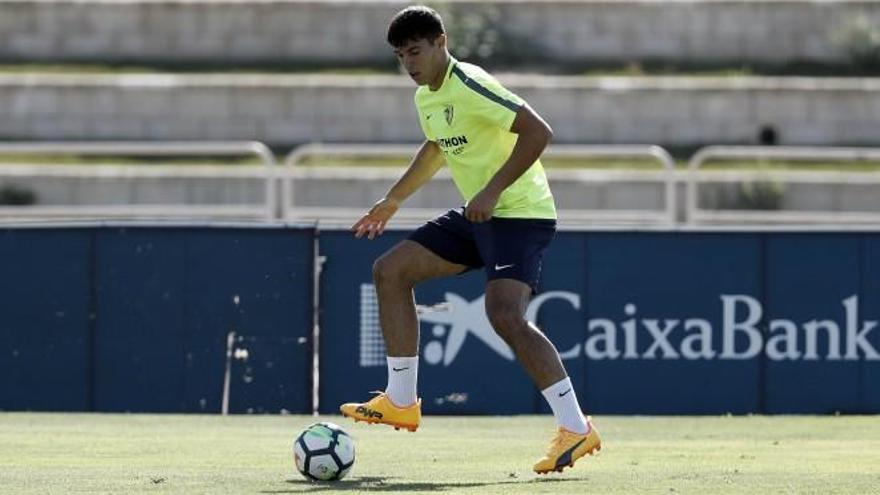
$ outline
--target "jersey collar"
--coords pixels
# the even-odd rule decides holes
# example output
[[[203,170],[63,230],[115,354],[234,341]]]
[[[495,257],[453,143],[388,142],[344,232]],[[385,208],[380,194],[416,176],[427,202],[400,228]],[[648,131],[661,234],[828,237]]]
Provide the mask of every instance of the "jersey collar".
[[[447,67],[445,76],[442,84],[436,91],[442,90],[446,83],[450,79],[453,68],[457,65],[458,61],[450,54],[449,62]]]

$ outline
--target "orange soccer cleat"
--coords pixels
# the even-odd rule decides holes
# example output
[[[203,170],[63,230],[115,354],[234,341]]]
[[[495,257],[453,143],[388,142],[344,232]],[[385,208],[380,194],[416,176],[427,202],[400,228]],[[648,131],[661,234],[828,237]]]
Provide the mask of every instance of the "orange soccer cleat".
[[[534,465],[533,470],[539,474],[545,474],[553,471],[560,472],[566,467],[572,467],[579,458],[601,450],[601,440],[597,431],[588,419],[590,430],[587,434],[577,434],[560,427],[556,435],[552,441],[545,456]]]
[[[392,403],[387,394],[380,392],[377,396],[365,403],[347,403],[340,406],[340,411],[343,416],[351,418],[356,422],[361,421],[373,424],[387,424],[398,430],[402,428],[414,432],[418,429],[421,417],[421,399],[409,406],[401,408]]]

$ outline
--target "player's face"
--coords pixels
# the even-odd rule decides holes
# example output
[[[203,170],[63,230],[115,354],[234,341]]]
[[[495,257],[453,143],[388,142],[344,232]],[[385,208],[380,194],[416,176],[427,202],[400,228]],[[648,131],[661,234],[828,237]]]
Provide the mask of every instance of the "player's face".
[[[413,40],[393,50],[403,68],[418,85],[428,84],[436,80],[439,72],[446,68],[442,66],[444,61],[445,35],[441,35],[431,43],[428,39]]]

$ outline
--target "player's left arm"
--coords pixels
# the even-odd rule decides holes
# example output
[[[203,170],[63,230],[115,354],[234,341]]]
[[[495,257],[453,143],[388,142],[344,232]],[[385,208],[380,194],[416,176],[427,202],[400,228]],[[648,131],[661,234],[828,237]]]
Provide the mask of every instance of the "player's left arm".
[[[553,132],[548,123],[527,104],[523,104],[517,112],[510,130],[518,135],[516,143],[509,158],[483,189],[468,202],[465,211],[465,216],[470,220],[478,223],[491,220],[492,214],[502,192],[519,178],[540,156],[553,137]]]

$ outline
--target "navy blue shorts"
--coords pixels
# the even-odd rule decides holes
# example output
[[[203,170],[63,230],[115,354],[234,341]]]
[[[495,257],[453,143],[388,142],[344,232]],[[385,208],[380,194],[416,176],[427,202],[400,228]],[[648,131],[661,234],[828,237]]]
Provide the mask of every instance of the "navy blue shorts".
[[[505,218],[494,217],[485,223],[473,223],[465,217],[461,208],[451,210],[420,227],[409,236],[409,240],[416,242],[447,261],[467,266],[466,271],[485,267],[487,280],[502,279],[514,279],[524,282],[536,293],[540,274],[543,255],[556,233],[556,221],[551,219]]]

